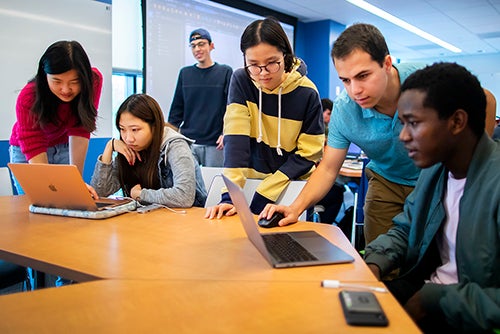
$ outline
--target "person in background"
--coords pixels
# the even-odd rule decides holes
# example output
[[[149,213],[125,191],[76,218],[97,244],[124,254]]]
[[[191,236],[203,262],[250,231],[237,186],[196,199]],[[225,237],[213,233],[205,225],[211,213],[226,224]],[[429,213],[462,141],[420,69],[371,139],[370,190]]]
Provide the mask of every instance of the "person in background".
[[[253,197],[250,207],[253,213],[258,214],[266,204],[275,202],[291,180],[307,179],[322,155],[324,143],[324,128],[319,94],[315,86],[306,75],[306,66],[303,61],[295,57],[287,36],[277,19],[270,17],[250,23],[242,34],[240,48],[243,53],[245,67],[235,71],[231,80],[228,106],[224,119],[224,175],[243,188],[247,178],[262,179]],[[221,202],[216,206],[207,208],[206,218],[220,218],[224,215],[232,215],[236,212],[227,190],[223,192]]]
[[[49,46],[40,59],[35,77],[21,90],[16,103],[16,121],[13,126],[9,144],[10,163],[28,163],[75,164],[82,174],[89,141],[90,133],[96,130],[97,110],[101,94],[103,78],[98,69],[92,68],[88,57],[81,44],[76,41],[58,41]],[[25,194],[15,178],[14,183],[18,194]],[[93,191],[89,186],[89,191],[95,195]]]
[[[171,106],[168,121],[175,129],[179,129],[183,135],[196,141],[191,147],[193,153],[200,165],[211,167],[223,167],[223,138],[222,134],[223,122],[223,117],[226,109],[229,83],[232,73],[232,67],[214,62],[211,57],[211,52],[215,47],[208,30],[200,28],[193,31],[189,37],[189,46],[197,62],[195,65],[183,67],[180,71],[175,92]]]
[[[492,333],[494,328],[500,329],[500,192],[499,183],[500,143],[493,141],[485,131],[485,93],[476,77],[465,68],[454,63],[436,63],[414,73],[403,83],[401,96],[398,103],[399,119],[403,126],[399,138],[406,148],[409,156],[422,170],[414,191],[407,199],[402,213],[394,218],[394,227],[366,246],[365,261],[378,279],[395,268],[400,268],[400,276],[395,280],[385,282],[391,292],[425,333]]]
[[[325,127],[325,140],[327,138],[328,134],[328,127],[333,107],[333,102],[331,99],[327,98],[321,98],[321,103],[323,111],[323,119]],[[325,141],[325,145],[326,144],[326,140]]]
[[[206,193],[199,166],[195,161],[190,149],[192,141],[165,125],[162,111],[158,103],[151,97],[145,94],[136,94],[128,97],[120,106],[116,116],[116,127],[120,133],[120,139],[112,139],[108,141],[102,154],[98,158],[91,182],[99,196],[108,196],[122,190],[124,195],[132,198],[142,203],[155,203],[170,207],[179,207],[204,206]],[[117,153],[113,160],[113,152]]]
[[[351,142],[360,147],[370,160],[365,169],[368,185],[364,208],[364,237],[367,244],[381,234],[387,232],[392,226],[392,218],[402,212],[405,199],[412,191],[419,175],[420,170],[408,156],[404,147],[398,138],[402,125],[398,120],[397,106],[401,86],[409,75],[426,65],[417,63],[405,63],[393,64],[385,39],[379,30],[371,24],[358,23],[347,28],[335,41],[332,50],[332,59],[339,77],[345,88],[335,100],[329,126],[328,144],[321,162],[295,201],[289,207],[268,205],[259,216],[269,218],[277,211],[284,213],[285,218],[280,221],[281,226],[295,222],[302,212],[325,196],[336,180]]]

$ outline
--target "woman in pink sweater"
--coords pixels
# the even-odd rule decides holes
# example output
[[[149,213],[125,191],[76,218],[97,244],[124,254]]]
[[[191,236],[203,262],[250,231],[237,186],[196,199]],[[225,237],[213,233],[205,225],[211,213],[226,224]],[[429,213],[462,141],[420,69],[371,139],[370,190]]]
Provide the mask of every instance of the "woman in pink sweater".
[[[18,97],[16,105],[16,122],[13,127],[10,139],[10,161],[20,163],[27,162],[32,163],[75,164],[82,173],[88,147],[90,135],[96,128],[97,109],[99,104],[103,80],[102,75],[96,68],[91,68],[89,58],[81,45],[75,41],[58,41],[48,47],[40,59],[37,74],[21,91]],[[16,180],[14,180],[19,195],[24,193]]]

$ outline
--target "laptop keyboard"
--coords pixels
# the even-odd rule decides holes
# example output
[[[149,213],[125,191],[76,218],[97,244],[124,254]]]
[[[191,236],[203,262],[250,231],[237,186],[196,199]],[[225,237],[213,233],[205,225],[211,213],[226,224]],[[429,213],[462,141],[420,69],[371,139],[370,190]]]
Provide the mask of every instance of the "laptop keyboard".
[[[289,235],[285,233],[279,233],[275,234],[262,234],[263,239],[270,254],[280,263],[299,262],[303,262],[317,260],[317,258],[308,251]]]

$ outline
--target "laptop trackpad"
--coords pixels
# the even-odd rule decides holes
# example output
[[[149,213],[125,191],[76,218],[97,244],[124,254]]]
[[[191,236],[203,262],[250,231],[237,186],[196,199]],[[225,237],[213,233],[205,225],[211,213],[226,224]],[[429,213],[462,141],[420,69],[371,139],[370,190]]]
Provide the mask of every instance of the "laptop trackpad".
[[[305,248],[313,252],[325,250],[323,249],[332,243],[325,239],[314,231],[301,231],[297,232],[287,232]]]
[[[288,232],[292,237],[312,253],[319,259],[331,259],[332,255],[336,260],[343,261],[352,261],[353,259],[350,255],[346,253],[338,247],[334,245],[329,241],[325,238],[314,231],[301,231],[297,232]]]

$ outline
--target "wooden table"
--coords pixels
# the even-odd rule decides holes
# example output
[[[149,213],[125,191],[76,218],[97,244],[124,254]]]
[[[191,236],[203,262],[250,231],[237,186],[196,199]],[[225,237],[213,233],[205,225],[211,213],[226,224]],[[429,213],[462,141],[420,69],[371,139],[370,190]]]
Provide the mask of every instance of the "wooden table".
[[[353,178],[361,178],[362,174],[362,168],[357,168],[359,167],[353,168],[348,167],[354,163],[358,164],[357,163],[361,164],[360,167],[363,165],[363,161],[346,160],[341,168],[339,172],[339,175],[346,177]]]
[[[203,219],[205,210],[201,208],[190,208],[187,214],[178,214],[162,209],[145,214],[131,213],[103,220],[90,220],[28,213],[28,199],[24,196],[9,196],[0,198],[0,258],[15,263],[84,283],[0,296],[0,333],[34,332],[39,333],[70,333],[161,332],[184,333],[212,332],[225,333],[327,333],[419,333],[418,329],[393,297],[387,293],[376,294],[390,321],[389,327],[384,328],[347,326],[343,316],[338,297],[339,290],[319,287],[322,279],[336,279],[346,282],[381,286],[342,232],[336,226],[303,222],[277,229],[281,231],[313,229],[356,258],[354,263],[295,268],[273,269],[247,238],[237,216],[216,220]]]
[[[360,178],[362,175],[362,170],[348,168],[346,167],[341,167],[339,174],[346,177],[355,178]]]
[[[344,319],[338,296],[339,290],[321,288],[317,282],[207,281],[202,280],[192,281],[103,280],[94,282],[41,290],[30,293],[13,294],[0,297],[0,332],[4,334],[11,333],[216,333],[404,333],[421,333],[389,293],[375,293],[389,320],[389,327],[360,327],[348,326]]]
[[[91,220],[28,213],[28,199],[24,196],[0,197],[0,258],[15,263],[80,282],[98,279],[177,279],[279,281],[313,281],[318,283],[323,279],[337,279],[347,281],[377,281],[339,228],[330,225],[301,222],[277,229],[281,231],[312,229],[318,232],[354,257],[355,263],[296,268],[273,269],[246,237],[238,216],[226,217],[220,220],[203,219],[205,209],[199,208],[188,209],[188,214],[178,214],[162,209],[143,214],[134,212],[103,220]]]

